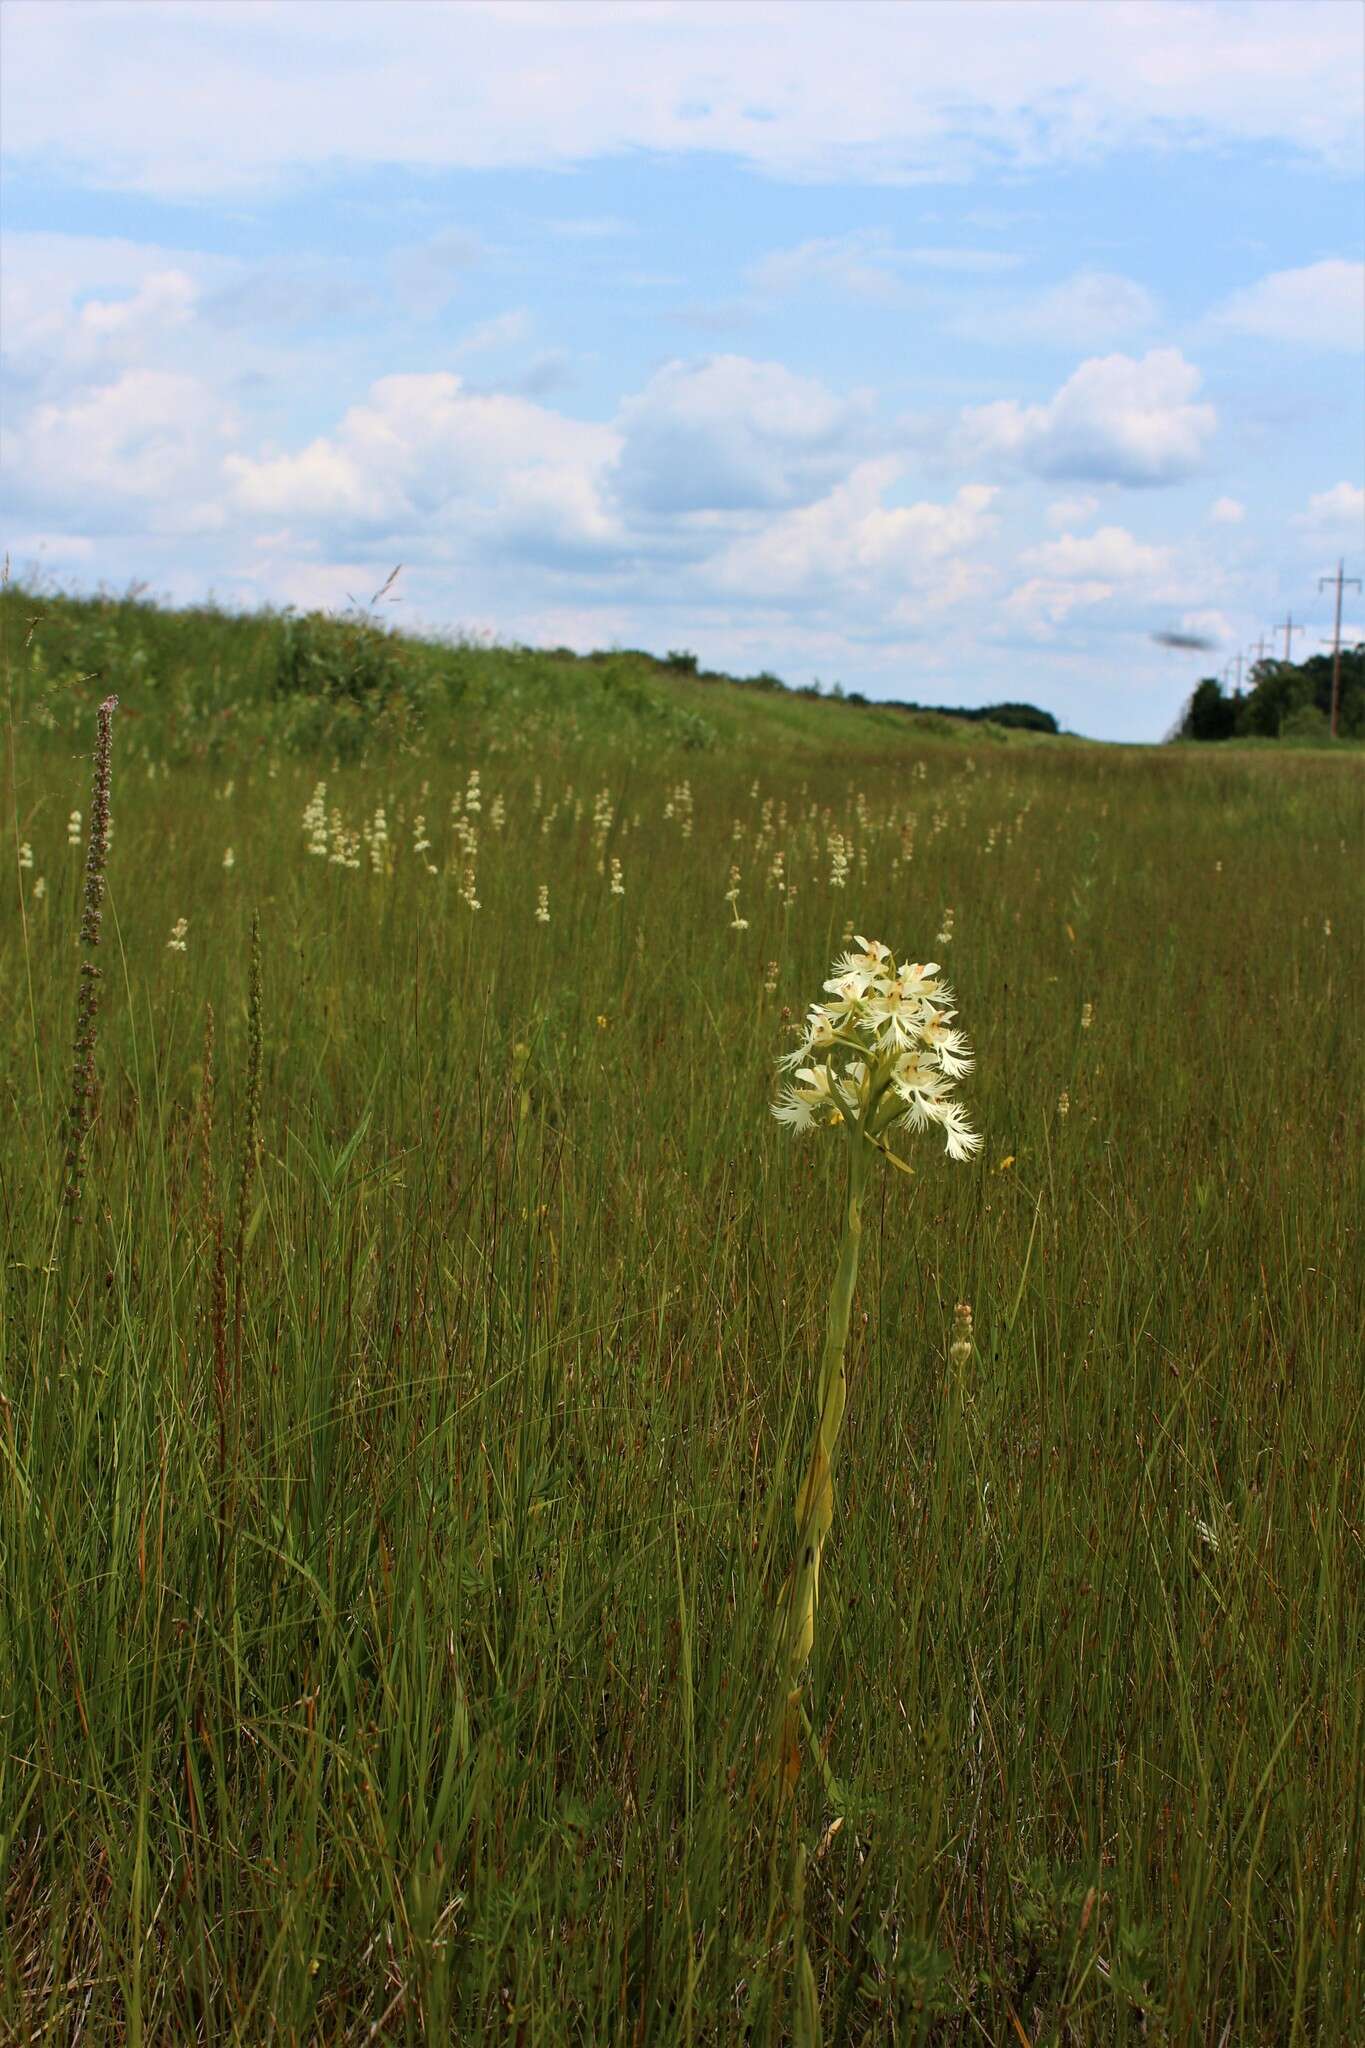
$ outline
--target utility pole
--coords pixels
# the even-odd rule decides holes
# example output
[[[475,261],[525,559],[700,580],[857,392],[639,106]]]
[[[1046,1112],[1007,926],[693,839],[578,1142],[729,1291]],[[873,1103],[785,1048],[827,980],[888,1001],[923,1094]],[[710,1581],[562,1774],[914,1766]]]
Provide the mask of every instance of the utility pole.
[[[1265,636],[1261,634],[1256,644],[1256,660],[1258,664],[1264,657],[1266,644]]]
[[[1285,636],[1283,660],[1287,663],[1291,660],[1290,646],[1290,636],[1295,631],[1302,632],[1306,628],[1301,624],[1296,624],[1293,620],[1291,611],[1284,622],[1277,622],[1272,630],[1277,631],[1283,630]]]
[[[1335,577],[1320,577],[1317,582],[1320,590],[1325,585],[1334,585],[1336,594],[1333,642],[1333,659],[1331,701],[1330,735],[1334,740],[1338,735],[1340,652],[1340,635],[1343,586],[1348,584],[1359,590],[1362,586],[1360,579],[1343,577],[1344,560],[1340,559]]]
[[[1222,672],[1222,676],[1226,678],[1230,670],[1236,669],[1236,688],[1240,693],[1243,662],[1244,656],[1239,652],[1236,656],[1229,659]]]

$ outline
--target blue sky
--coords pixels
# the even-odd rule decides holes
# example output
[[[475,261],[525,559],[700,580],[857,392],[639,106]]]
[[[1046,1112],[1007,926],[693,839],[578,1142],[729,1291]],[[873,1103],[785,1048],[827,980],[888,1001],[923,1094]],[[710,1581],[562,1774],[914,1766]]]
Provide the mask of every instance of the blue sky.
[[[1300,656],[1331,626],[1318,576],[1365,553],[1364,17],[1354,1],[996,0],[902,5],[508,0],[330,5],[276,0],[8,0],[3,9],[3,546],[69,588],[140,581],[173,600],[339,606],[372,593],[399,561],[397,623],[557,644],[692,649],[713,666],[938,703],[1028,697],[1101,738],[1159,739],[1199,673],[1219,668],[1293,610]],[[1204,632],[1217,646],[1203,658],[1158,647],[1152,633]]]

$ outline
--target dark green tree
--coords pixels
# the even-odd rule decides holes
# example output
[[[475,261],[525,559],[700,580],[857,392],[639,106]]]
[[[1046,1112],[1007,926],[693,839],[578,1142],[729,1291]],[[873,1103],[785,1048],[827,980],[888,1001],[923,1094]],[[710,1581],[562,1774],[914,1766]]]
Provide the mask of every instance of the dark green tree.
[[[1225,695],[1219,679],[1207,676],[1198,683],[1188,705],[1181,729],[1181,737],[1201,741],[1221,740],[1232,737],[1236,729],[1238,704],[1237,699]]]

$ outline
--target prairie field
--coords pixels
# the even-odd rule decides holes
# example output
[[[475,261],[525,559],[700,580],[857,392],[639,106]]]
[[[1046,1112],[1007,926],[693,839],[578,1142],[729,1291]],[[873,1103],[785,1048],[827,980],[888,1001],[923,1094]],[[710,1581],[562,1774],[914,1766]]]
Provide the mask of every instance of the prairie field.
[[[41,599],[5,593],[0,1206],[0,2039],[17,2042],[766,2044],[812,2039],[805,1959],[824,2043],[1348,2043],[1365,2037],[1365,1551],[1362,757],[1301,750],[1107,747],[916,719],[640,667],[473,648],[427,649],[384,714],[279,683],[281,623]],[[775,1606],[787,1569],[842,1211],[840,1143],[772,1119],[777,1061],[854,933],[943,966],[977,1059],[959,1091],[984,1147],[964,1163],[927,1132],[870,1181],[848,1359],[849,1393],[795,1786],[765,1768]],[[97,705],[113,690],[111,832],[99,948],[80,945]],[[69,1163],[81,958],[99,967],[89,1122]],[[972,1305],[971,1353],[953,1352],[956,1304]]]

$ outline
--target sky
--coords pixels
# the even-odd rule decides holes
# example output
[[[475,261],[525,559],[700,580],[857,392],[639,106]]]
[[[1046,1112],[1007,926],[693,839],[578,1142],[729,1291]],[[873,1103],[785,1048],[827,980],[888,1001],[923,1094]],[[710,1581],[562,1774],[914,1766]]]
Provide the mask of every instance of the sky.
[[[1304,659],[1332,629],[1326,574],[1365,575],[1365,11],[1352,0],[714,0],[95,0],[6,0],[0,11],[0,542],[17,572],[68,590],[143,584],[165,601],[334,608],[366,602],[401,562],[382,616],[403,628],[549,645],[693,650],[705,666],[936,704],[1029,699],[1094,738],[1160,740],[1195,682],[1265,640]],[[1158,645],[1169,631],[1207,635],[1207,655]],[[1365,605],[1347,590],[1345,636],[1365,638]]]

